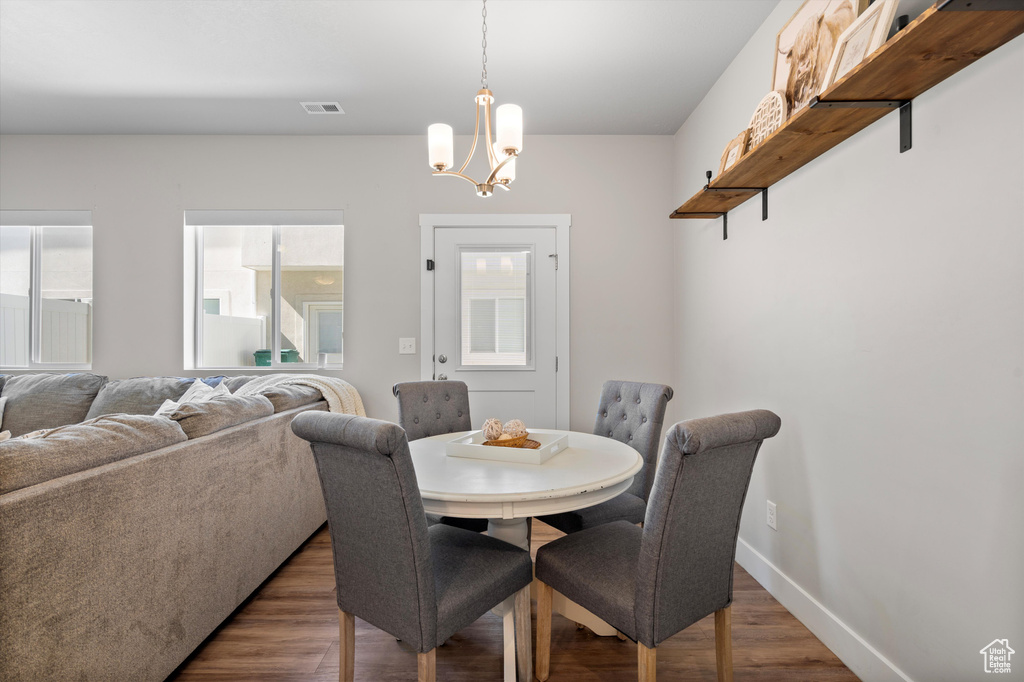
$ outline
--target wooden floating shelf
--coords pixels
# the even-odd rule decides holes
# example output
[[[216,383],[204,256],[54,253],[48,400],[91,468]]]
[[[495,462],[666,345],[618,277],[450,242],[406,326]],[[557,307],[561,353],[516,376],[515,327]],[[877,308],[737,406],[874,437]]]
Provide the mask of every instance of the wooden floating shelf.
[[[737,190],[699,191],[669,216],[676,219],[704,219],[720,217],[760,192],[756,189],[769,187],[890,112],[893,108],[828,108],[827,102],[856,101],[909,101],[1000,46],[1024,33],[1024,10],[1001,9],[1012,4],[1002,0],[945,0],[929,8],[819,97],[823,106],[805,106],[760,144],[709,184],[711,188],[746,188]],[[974,4],[978,9],[965,9]],[[994,5],[998,9],[983,9]]]

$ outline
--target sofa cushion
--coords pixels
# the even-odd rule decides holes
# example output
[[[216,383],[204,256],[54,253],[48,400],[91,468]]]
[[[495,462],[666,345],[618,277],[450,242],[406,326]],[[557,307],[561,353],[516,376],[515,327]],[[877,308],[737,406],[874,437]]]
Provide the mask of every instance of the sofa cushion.
[[[232,393],[236,392],[239,388],[257,377],[254,375],[248,375],[244,376],[228,376],[223,379],[221,383],[227,387]]]
[[[154,415],[165,400],[178,401],[192,383],[193,379],[174,377],[142,377],[107,382],[98,393],[88,412],[87,420],[106,414],[135,414]]]
[[[107,377],[93,374],[29,374],[8,377],[2,388],[2,396],[9,398],[5,408],[3,428],[16,436],[40,429],[47,429],[81,422],[86,419],[91,405],[101,388],[107,381]]]
[[[58,427],[31,438],[16,438],[0,443],[0,495],[9,492],[184,441],[187,437],[178,424],[164,418],[140,415],[107,415],[81,423]]]
[[[265,390],[260,393],[269,399],[273,405],[275,414],[316,402],[323,399],[322,392],[313,387],[301,385],[281,385]]]
[[[202,402],[193,402],[183,403],[166,416],[179,423],[185,434],[191,439],[197,438],[249,421],[272,415],[275,409],[269,399],[263,396],[229,396],[217,396]]]

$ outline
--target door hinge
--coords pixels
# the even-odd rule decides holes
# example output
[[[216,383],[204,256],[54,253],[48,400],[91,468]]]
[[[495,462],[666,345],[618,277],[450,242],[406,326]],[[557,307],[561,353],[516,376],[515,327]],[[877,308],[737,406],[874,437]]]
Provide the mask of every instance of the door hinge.
[[[558,265],[559,267],[558,260],[558,254],[556,253],[554,254],[549,254],[549,258],[554,258],[555,268],[557,272],[558,269]]]
[[[558,356],[556,356],[555,361],[555,368],[556,374],[558,371],[558,364],[559,366],[558,360]]]
[[[433,260],[431,259],[427,259],[426,262],[426,270],[429,271],[433,271],[435,265]]]

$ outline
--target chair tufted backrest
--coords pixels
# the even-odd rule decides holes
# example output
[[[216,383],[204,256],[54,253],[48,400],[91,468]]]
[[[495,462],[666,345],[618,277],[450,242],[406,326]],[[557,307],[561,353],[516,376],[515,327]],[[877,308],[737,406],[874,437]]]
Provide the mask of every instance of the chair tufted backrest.
[[[309,411],[296,416],[291,425],[293,432],[311,443],[327,511],[336,580],[338,606],[405,641],[422,653],[436,646],[437,610],[432,560],[427,524],[407,439],[398,424],[352,415]]]
[[[635,477],[633,483],[627,492],[647,500],[654,480],[660,442],[667,402],[673,397],[673,389],[666,385],[612,380],[604,384],[599,404],[594,431],[596,435],[606,436],[630,445],[641,454],[645,462],[643,473]]]
[[[421,381],[400,383],[395,385],[393,390],[398,400],[399,414],[399,423],[406,432],[409,441],[446,433],[468,430],[472,429],[469,404],[468,387],[463,381]]]
[[[669,430],[645,518],[638,565],[635,604],[637,639],[646,646],[652,647],[707,615],[729,605],[732,601],[733,571],[740,519],[755,459],[763,440],[777,434],[782,423],[779,417],[768,410],[754,410],[677,423]]]

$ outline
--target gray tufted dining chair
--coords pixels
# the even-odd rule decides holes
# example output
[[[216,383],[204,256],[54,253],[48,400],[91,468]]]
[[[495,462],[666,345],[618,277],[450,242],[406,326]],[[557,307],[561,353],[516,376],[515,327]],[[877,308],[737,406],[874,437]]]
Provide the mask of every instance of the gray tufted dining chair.
[[[398,425],[364,417],[312,411],[297,416],[290,425],[295,434],[311,443],[326,505],[334,561],[340,633],[340,680],[350,682],[354,679],[354,620],[356,616],[400,639],[417,650],[420,682],[435,682],[435,648],[508,597],[514,595],[514,617],[529,624],[532,565],[529,552],[494,538],[445,525],[427,526],[406,436]],[[520,680],[532,680],[531,644],[528,636],[516,638]]]
[[[643,522],[649,495],[657,467],[658,453],[667,403],[673,396],[673,389],[667,385],[622,381],[608,381],[603,385],[593,434],[614,438],[631,446],[641,454],[644,460],[644,468],[627,491],[607,502],[579,510],[540,517],[540,520],[568,534],[606,523],[621,520],[636,524]]]
[[[555,540],[539,549],[535,565],[538,582],[537,678],[543,682],[549,675],[552,588],[595,614],[638,645],[639,682],[655,682],[656,645],[713,612],[719,682],[732,681],[731,634],[731,610],[734,562],[741,514],[755,459],[763,440],[779,433],[780,417],[764,409],[680,422],[670,429],[653,486],[643,528],[622,521],[591,528]]]
[[[473,429],[470,414],[468,387],[463,381],[420,381],[394,384],[393,392],[398,401],[399,423],[406,432],[409,441],[444,434]],[[487,531],[487,520],[451,517],[427,514],[428,525],[440,523],[478,532]]]

